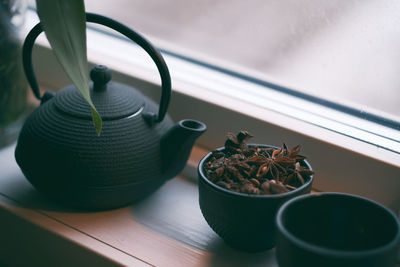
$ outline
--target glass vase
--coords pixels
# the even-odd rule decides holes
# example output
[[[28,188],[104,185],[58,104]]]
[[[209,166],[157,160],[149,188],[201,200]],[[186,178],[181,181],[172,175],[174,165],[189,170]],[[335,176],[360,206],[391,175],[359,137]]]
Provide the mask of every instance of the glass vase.
[[[5,146],[16,140],[19,130],[22,125],[24,115],[27,109],[27,84],[23,73],[22,64],[22,34],[24,23],[27,4],[25,0],[0,0],[0,148]]]

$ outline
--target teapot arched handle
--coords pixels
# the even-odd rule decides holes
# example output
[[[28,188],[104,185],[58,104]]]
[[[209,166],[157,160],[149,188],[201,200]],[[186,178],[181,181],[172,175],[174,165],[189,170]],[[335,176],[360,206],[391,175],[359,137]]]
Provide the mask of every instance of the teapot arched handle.
[[[144,49],[150,56],[156,65],[161,77],[161,84],[162,90],[158,115],[151,113],[144,113],[143,115],[146,120],[151,123],[156,122],[161,122],[166,114],[170,100],[171,92],[171,80],[169,71],[164,59],[160,53],[153,47],[149,41],[148,41],[138,33],[126,26],[114,20],[104,16],[92,13],[86,13],[86,21],[103,25],[113,29],[118,32],[124,35]],[[43,30],[39,22],[29,33],[26,38],[23,45],[23,65],[25,74],[34,94],[37,99],[41,100],[42,98],[32,64],[32,48],[37,37]]]

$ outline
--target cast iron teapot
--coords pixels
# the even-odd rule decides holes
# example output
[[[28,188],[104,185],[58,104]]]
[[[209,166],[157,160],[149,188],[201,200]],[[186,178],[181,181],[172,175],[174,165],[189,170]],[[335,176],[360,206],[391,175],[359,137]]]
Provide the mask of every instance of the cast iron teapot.
[[[185,165],[194,142],[207,128],[203,123],[193,120],[183,120],[175,125],[166,113],[169,103],[171,91],[171,84],[169,72],[163,57],[152,45],[136,32],[113,20],[97,14],[87,13],[87,21],[105,25],[123,34],[143,48],[151,57],[157,66],[162,82],[162,92],[159,106],[136,90],[126,85],[111,81],[111,72],[107,67],[100,65],[94,67],[90,74],[92,81],[89,86],[92,100],[103,120],[102,134],[97,136],[91,118],[90,108],[74,85],[69,85],[56,93],[46,92],[41,96],[32,66],[32,47],[37,37],[42,31],[41,25],[37,24],[26,37],[23,48],[23,60],[25,73],[35,96],[41,100],[41,105],[27,119],[20,133],[15,153],[16,160],[25,176],[36,189],[55,201],[74,207],[89,209],[106,209],[124,206],[151,194],[167,180],[178,174]]]

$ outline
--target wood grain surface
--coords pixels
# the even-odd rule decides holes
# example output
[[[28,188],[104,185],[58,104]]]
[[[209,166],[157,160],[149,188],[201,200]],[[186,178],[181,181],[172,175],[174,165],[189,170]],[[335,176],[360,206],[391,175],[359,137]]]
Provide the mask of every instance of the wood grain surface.
[[[120,209],[98,212],[85,212],[61,207],[47,200],[36,191],[24,177],[14,160],[14,145],[0,150],[0,211],[2,219],[0,223],[2,246],[0,257],[0,262],[13,264],[27,262],[51,266],[58,260],[66,266],[73,263],[78,265],[87,264],[99,266],[116,266],[120,265],[135,266],[277,266],[273,250],[260,253],[244,253],[230,248],[210,229],[199,210],[197,184],[193,180],[180,177],[170,180],[154,194],[140,202]],[[18,257],[19,253],[24,253],[25,257]],[[196,161],[196,155],[191,159]]]

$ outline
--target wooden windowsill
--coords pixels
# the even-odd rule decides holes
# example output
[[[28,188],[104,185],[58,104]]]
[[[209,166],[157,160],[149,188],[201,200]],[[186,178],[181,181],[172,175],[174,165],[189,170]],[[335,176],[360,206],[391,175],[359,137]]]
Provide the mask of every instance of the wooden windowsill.
[[[121,265],[136,266],[277,266],[273,250],[255,254],[240,252],[230,248],[213,232],[204,219],[199,208],[197,185],[193,180],[180,177],[170,180],[158,191],[139,203],[119,209],[99,212],[85,212],[70,210],[57,206],[40,195],[24,177],[14,159],[15,144],[0,150],[0,234],[2,242],[0,256],[0,262],[7,265],[56,266],[117,266]],[[188,165],[194,166],[206,151],[196,149]]]

